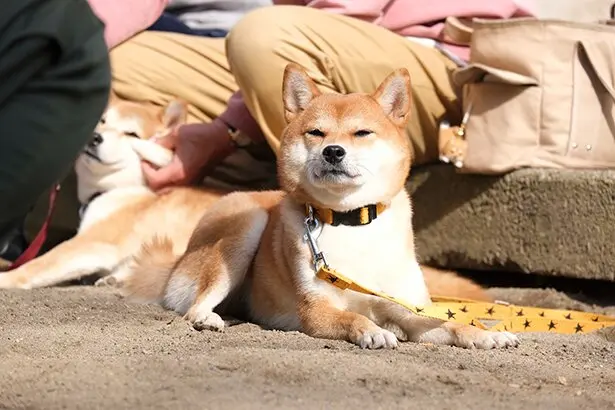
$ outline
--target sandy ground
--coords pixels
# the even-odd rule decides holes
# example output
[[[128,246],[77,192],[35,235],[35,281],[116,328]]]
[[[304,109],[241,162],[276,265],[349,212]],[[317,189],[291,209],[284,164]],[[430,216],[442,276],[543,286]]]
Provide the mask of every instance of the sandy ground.
[[[127,304],[107,289],[87,287],[69,287],[31,291],[1,291],[0,297],[0,409],[199,409],[348,408],[381,409],[389,408],[488,409],[615,409],[615,345],[613,332],[580,336],[523,334],[520,348],[498,351],[477,351],[408,343],[393,351],[363,351],[347,343],[312,339],[301,334],[266,331],[247,323],[228,328],[224,333],[195,332],[180,318],[157,307]],[[553,291],[494,289],[496,295],[516,303],[537,303],[547,307],[589,308]],[[599,310],[615,314],[614,307]]]

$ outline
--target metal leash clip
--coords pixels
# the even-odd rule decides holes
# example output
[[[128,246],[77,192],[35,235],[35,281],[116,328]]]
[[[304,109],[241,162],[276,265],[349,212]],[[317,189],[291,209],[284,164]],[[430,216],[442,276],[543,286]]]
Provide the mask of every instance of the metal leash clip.
[[[321,262],[323,266],[328,268],[328,265],[324,256],[324,255],[319,248],[317,243],[317,239],[322,231],[322,225],[314,215],[313,207],[309,206],[307,207],[308,215],[304,220],[305,232],[303,239],[308,245],[312,254],[314,267],[315,271],[319,271]]]

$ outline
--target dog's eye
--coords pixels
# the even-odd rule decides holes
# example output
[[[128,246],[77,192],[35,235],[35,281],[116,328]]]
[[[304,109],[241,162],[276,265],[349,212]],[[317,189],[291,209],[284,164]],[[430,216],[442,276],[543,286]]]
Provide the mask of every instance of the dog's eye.
[[[320,137],[324,137],[325,135],[326,134],[322,131],[318,129],[312,129],[308,131],[307,130],[307,134],[312,135],[310,136]]]
[[[139,135],[135,132],[125,132],[125,135],[129,137],[136,138],[140,138]]]
[[[354,135],[357,137],[364,137],[369,135],[373,133],[372,131],[368,130],[359,130],[354,133]]]
[[[106,122],[106,118],[104,116],[100,119],[99,123],[104,125]]]

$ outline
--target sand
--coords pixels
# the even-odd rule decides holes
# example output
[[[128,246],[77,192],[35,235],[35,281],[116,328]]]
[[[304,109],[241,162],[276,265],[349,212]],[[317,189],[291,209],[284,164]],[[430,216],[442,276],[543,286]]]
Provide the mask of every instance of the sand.
[[[344,342],[317,340],[295,332],[266,331],[248,323],[232,326],[222,333],[196,332],[179,317],[158,307],[130,304],[116,296],[109,289],[77,286],[29,291],[0,291],[0,408],[27,409],[339,409],[345,408],[384,409],[434,408],[444,409],[615,409],[615,353],[614,332],[574,336],[539,334],[521,334],[521,347],[507,350],[485,351],[405,343],[393,351],[365,351]],[[590,308],[554,291],[495,289],[493,293],[517,303],[534,301],[547,307]],[[603,312],[615,314],[615,307],[598,309]]]

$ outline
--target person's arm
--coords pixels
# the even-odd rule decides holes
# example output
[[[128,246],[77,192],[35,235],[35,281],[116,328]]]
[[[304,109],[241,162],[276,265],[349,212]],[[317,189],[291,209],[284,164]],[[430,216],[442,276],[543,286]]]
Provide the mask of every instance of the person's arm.
[[[108,48],[110,49],[146,29],[158,19],[162,14],[169,0],[88,0],[94,12],[105,24],[105,38]]]
[[[227,103],[227,109],[219,117],[220,120],[234,128],[241,131],[249,137],[254,142],[258,143],[265,141],[264,136],[259,126],[250,113],[243,100],[241,92],[240,90],[231,96]]]

